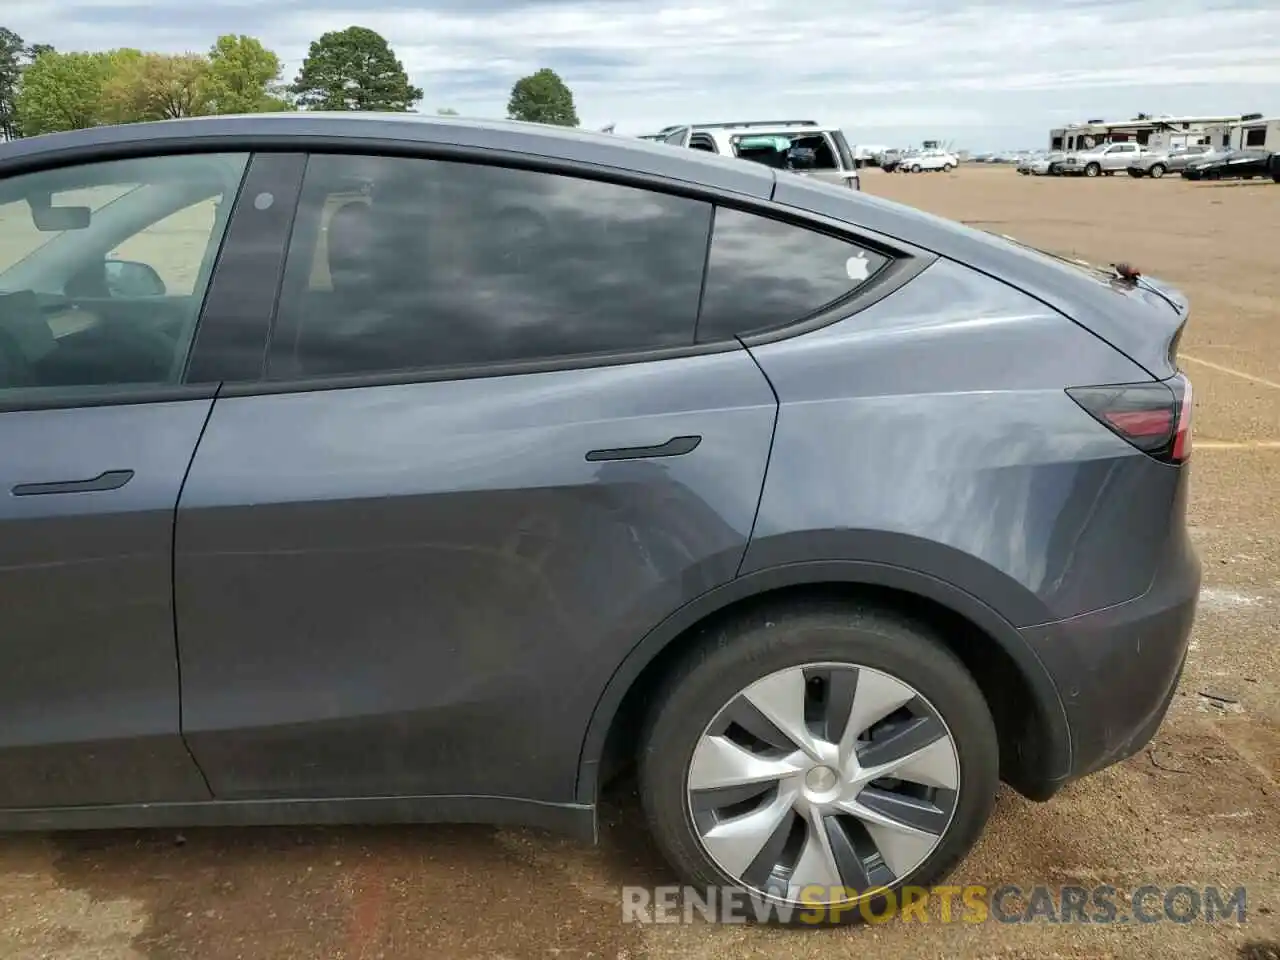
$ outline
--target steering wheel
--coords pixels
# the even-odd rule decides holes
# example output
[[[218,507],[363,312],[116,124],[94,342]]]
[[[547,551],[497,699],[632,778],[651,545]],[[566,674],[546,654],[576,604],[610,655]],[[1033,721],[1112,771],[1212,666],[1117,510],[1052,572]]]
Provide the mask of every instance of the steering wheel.
[[[0,295],[0,389],[31,386],[36,384],[32,366],[17,337],[11,330],[9,320],[17,306],[8,302],[17,298],[21,295]]]

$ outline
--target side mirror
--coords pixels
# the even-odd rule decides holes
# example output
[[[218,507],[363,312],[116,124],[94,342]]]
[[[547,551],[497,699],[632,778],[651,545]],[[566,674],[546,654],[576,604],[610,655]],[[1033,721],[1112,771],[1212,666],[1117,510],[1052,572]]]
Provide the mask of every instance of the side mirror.
[[[104,276],[107,290],[110,297],[133,298],[163,296],[166,292],[166,287],[162,279],[154,268],[142,262],[116,260],[107,260],[104,264]]]

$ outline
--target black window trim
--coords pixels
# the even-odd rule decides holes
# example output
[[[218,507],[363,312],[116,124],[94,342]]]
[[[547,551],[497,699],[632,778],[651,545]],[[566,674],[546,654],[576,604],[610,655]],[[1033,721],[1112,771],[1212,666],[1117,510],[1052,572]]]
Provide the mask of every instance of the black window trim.
[[[11,394],[0,393],[0,413],[87,408],[105,406],[119,406],[214,399],[221,384],[214,382],[199,383],[108,384],[73,387],[39,387],[15,388]]]
[[[273,151],[252,153],[222,240],[222,246],[208,287],[184,371],[184,382],[251,382],[265,378],[268,350],[274,328],[286,257],[294,227],[308,156],[302,152]],[[246,210],[253,196],[265,192],[274,196],[274,204],[265,212]],[[269,224],[244,223],[259,214],[270,218]],[[250,244],[266,241],[262,249],[249,249]]]
[[[818,311],[758,332],[709,342],[678,346],[495,363],[269,381],[260,378],[174,385],[149,385],[111,391],[99,403],[149,402],[153,399],[205,396],[231,397],[533,374],[649,362],[728,352],[802,335],[854,315],[895,292],[939,258],[937,254],[857,225],[786,205],[767,199],[705,184],[567,158],[480,147],[390,138],[252,134],[235,136],[203,136],[94,145],[0,162],[0,176],[132,157],[244,151],[251,154],[248,172],[259,155],[333,154],[397,157],[474,163],[562,175],[644,189],[712,204],[712,239],[715,209],[722,206],[831,236],[887,257],[891,260],[875,277]],[[234,209],[205,302],[220,278],[221,261],[235,216]],[[83,397],[68,396],[64,402],[49,400],[40,407],[90,405]],[[266,321],[262,350],[265,361],[277,310]],[[288,237],[275,275],[277,295],[282,282]],[[207,325],[203,309],[195,331],[195,345]],[[301,188],[305,165],[296,182],[295,207]]]

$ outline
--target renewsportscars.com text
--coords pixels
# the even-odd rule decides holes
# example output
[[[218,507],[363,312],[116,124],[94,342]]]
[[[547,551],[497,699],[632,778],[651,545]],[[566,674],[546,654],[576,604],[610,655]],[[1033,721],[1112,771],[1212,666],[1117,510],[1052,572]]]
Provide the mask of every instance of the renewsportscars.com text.
[[[625,923],[768,922],[819,924],[860,919],[873,924],[893,921],[952,924],[1010,923],[1131,924],[1213,922],[1246,923],[1246,891],[1244,887],[1144,885],[1128,891],[1104,884],[1093,887],[1006,884],[992,888],[984,885],[917,887],[859,892],[843,888],[809,887],[801,892],[801,904],[766,903],[740,887],[622,887],[622,915]]]

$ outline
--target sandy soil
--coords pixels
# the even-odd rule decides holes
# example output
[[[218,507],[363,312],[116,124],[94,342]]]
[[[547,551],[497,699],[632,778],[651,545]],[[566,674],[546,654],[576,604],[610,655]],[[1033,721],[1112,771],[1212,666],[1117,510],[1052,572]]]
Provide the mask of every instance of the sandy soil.
[[[350,958],[646,958],[961,957],[1280,957],[1280,508],[1276,507],[1280,472],[1280,188],[1269,183],[1209,184],[1105,178],[1094,181],[1018,177],[1011,169],[972,166],[951,174],[865,175],[865,190],[1088,259],[1129,262],[1183,286],[1194,304],[1182,360],[1196,387],[1196,476],[1191,518],[1205,565],[1205,585],[1190,664],[1167,721],[1148,752],[1073,786],[1046,806],[1004,793],[985,838],[952,880],[958,884],[1195,885],[1246,886],[1246,923],[1000,924],[899,923],[835,931],[798,931],[710,925],[627,926],[621,922],[620,885],[671,883],[625,794],[611,798],[603,843],[594,849],[532,832],[459,827],[233,830],[6,837],[0,841],[0,957],[15,960]]]

